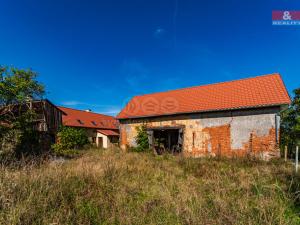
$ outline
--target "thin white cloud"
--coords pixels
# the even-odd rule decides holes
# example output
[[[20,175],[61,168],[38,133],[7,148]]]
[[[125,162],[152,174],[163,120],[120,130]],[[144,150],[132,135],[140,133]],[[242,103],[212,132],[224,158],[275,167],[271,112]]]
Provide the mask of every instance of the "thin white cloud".
[[[161,38],[166,34],[166,30],[162,28],[157,28],[154,32],[153,34],[154,38],[158,38],[157,39]]]
[[[63,105],[68,106],[74,106],[81,105],[84,103],[77,101],[65,101],[60,103]]]
[[[149,72],[147,68],[141,63],[136,60],[132,59],[128,60],[124,60],[124,61],[121,66],[121,73],[125,75],[125,80],[127,84],[134,88],[137,88],[141,86],[149,77]]]
[[[99,113],[107,115],[116,116],[121,110],[121,108],[116,106],[109,106],[104,108],[103,108],[99,110],[96,110],[97,113]]]
[[[79,101],[73,100],[71,101],[67,101],[61,102],[61,105],[79,108],[88,107],[92,109],[92,112],[109,115],[115,116],[116,115],[121,111],[121,107],[114,105],[95,104],[81,102]]]
[[[108,115],[115,116],[122,110],[119,109],[111,109],[113,110],[101,111],[98,112],[97,110],[97,113]]]
[[[97,104],[89,103],[73,100],[69,101],[67,101],[61,102],[61,105],[70,106],[83,106],[98,107],[116,107],[113,105]]]
[[[174,48],[176,48],[177,36],[177,22],[178,6],[178,0],[175,0],[175,4],[173,16],[173,33],[174,31],[173,40]]]

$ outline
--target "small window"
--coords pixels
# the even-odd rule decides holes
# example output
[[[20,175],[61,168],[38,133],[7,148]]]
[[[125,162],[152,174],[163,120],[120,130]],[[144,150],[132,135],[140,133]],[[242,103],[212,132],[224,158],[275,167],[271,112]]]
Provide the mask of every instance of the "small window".
[[[80,124],[85,124],[79,119],[77,119],[77,122]]]
[[[97,123],[95,121],[91,121],[91,123],[95,126],[97,126]]]
[[[96,143],[96,137],[92,137],[92,143]]]

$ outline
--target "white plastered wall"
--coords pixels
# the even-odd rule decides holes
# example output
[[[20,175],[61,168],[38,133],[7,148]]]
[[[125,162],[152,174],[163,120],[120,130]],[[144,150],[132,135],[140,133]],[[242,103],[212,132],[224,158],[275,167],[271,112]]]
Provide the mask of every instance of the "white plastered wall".
[[[96,141],[97,146],[100,146],[98,142],[99,141],[99,137],[102,137],[103,141],[103,148],[108,148],[108,137],[107,136],[102,134],[102,133],[97,132],[97,136]]]

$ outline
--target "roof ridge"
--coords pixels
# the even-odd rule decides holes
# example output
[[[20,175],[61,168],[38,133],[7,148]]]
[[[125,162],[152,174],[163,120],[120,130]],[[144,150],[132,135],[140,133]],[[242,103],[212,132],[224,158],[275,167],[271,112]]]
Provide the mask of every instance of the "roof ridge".
[[[134,96],[133,97],[131,100],[134,98],[138,97],[147,96],[155,94],[163,93],[174,92],[178,91],[191,89],[195,88],[211,86],[221,84],[227,83],[231,83],[239,81],[255,79],[263,77],[270,76],[279,75],[281,79],[282,80],[281,76],[279,72],[275,72],[275,73],[266,74],[254,76],[255,77],[250,77],[233,80],[227,81],[223,81],[215,83],[206,84],[194,86],[181,88],[176,89],[172,90],[163,91],[155,92],[147,94],[138,95]]]
[[[117,119],[113,116],[107,115],[99,113],[92,112],[88,112],[84,110],[76,109],[68,107],[62,106],[56,106],[59,108],[64,108],[78,111],[86,113],[97,114],[95,115],[100,115],[113,118],[113,119]]]

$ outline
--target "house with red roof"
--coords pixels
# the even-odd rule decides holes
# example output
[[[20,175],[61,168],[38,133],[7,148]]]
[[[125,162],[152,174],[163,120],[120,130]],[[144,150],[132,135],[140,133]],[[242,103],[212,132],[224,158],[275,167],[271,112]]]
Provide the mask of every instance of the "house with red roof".
[[[266,75],[244,79],[213,84],[192,87],[138,96],[133,97],[117,116],[120,124],[120,144],[123,149],[136,145],[135,138],[137,134],[136,127],[144,125],[148,131],[149,147],[159,154],[167,152],[197,157],[204,156],[244,156],[249,155],[256,156],[266,159],[279,156],[279,147],[280,112],[290,104],[290,98],[280,74],[275,73]]]
[[[85,129],[89,138],[90,142],[94,144],[100,148],[108,148],[114,145],[118,145],[119,139],[118,121],[114,117],[97,113],[92,112],[89,110],[83,111],[85,110],[80,110],[64,107],[57,107],[64,112],[62,119],[64,126],[72,127],[81,128]]]

